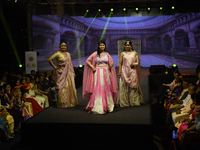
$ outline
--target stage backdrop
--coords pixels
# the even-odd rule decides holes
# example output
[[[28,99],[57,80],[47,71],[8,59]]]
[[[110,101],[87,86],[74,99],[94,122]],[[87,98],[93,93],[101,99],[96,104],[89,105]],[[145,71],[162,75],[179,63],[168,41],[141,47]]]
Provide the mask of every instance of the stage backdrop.
[[[172,66],[173,64],[177,64],[179,68],[196,68],[200,63],[200,13],[196,12],[197,13],[181,13],[173,15],[157,16],[126,17],[116,17],[104,18],[100,17],[94,18],[85,18],[82,16],[60,17],[56,15],[37,15],[32,16],[33,32],[33,47],[34,51],[38,52],[37,63],[38,61],[38,70],[52,70],[52,68],[47,61],[49,57],[57,51],[59,51],[59,45],[60,41],[65,41],[67,44],[67,50],[71,55],[73,64],[76,68],[79,64],[84,64],[89,55],[96,51],[98,42],[102,37],[106,43],[106,50],[110,53],[114,60],[115,65],[118,66],[118,54],[120,50],[118,41],[129,40],[137,41],[141,44],[134,44],[133,48],[137,50],[139,45],[141,49],[141,67],[149,67],[152,65],[159,65]]]
[[[25,69],[26,67],[25,71],[26,69],[26,74],[30,74],[31,72],[31,70],[33,70],[37,71],[37,53],[35,52],[26,51],[25,54],[25,62],[26,66]]]

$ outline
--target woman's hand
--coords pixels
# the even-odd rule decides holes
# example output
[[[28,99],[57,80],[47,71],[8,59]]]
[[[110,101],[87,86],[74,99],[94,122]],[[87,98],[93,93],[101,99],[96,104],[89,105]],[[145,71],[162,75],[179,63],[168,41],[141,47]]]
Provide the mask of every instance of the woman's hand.
[[[17,96],[17,93],[15,92],[14,91],[13,96]]]
[[[110,64],[109,69],[111,72],[112,65],[111,66]]]
[[[96,68],[94,67],[92,67],[93,72],[95,73],[96,72]]]
[[[176,107],[175,110],[179,110],[179,107]]]
[[[121,73],[120,74],[119,72],[118,77],[121,78]]]
[[[181,114],[181,110],[177,110],[179,111],[176,111],[176,114]]]
[[[131,66],[131,68],[135,69],[135,65],[133,63],[129,66]]]

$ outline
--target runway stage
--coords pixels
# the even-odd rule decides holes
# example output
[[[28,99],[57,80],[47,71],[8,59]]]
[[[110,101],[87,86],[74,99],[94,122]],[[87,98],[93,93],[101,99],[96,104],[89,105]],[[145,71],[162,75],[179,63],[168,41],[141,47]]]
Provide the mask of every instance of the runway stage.
[[[52,148],[59,149],[110,149],[143,149],[147,150],[153,148],[153,133],[151,119],[151,112],[149,102],[148,72],[148,68],[142,69],[141,82],[142,91],[144,95],[144,99],[147,104],[140,107],[135,107],[115,108],[114,112],[103,115],[98,115],[88,114],[87,111],[83,111],[82,108],[88,103],[81,98],[82,91],[82,87],[77,88],[77,92],[79,103],[76,107],[62,109],[52,106],[48,108],[41,112],[22,124],[21,131],[21,142],[23,148],[44,149]]]

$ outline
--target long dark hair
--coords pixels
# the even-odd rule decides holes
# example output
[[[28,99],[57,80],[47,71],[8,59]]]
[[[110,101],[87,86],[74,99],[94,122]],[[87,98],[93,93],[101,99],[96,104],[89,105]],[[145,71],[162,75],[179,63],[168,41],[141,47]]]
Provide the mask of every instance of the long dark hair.
[[[126,40],[124,44],[124,48],[123,51],[126,51],[125,46],[129,41],[130,46],[131,44],[131,49],[129,49],[133,51],[133,48],[131,40]]]
[[[105,46],[105,47],[107,46],[106,45],[104,40],[101,40],[98,42],[97,55],[98,56],[100,57],[100,51],[99,46],[102,42]],[[104,51],[106,52],[106,48],[105,49]]]

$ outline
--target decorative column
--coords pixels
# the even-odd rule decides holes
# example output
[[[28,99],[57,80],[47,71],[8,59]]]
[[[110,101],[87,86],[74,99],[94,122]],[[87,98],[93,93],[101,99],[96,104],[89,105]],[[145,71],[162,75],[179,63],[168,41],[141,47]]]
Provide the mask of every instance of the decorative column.
[[[160,51],[165,51],[165,46],[164,43],[165,45],[164,38],[161,38],[161,46],[162,50]]]
[[[175,53],[176,52],[175,43],[175,36],[171,36],[172,48],[173,52]]]
[[[58,51],[59,50],[60,38],[60,32],[56,33],[55,36],[53,46],[53,51]]]
[[[178,39],[178,44],[179,48],[178,51],[182,51],[182,45],[181,44],[183,39],[179,40]]]
[[[146,35],[143,35],[142,38],[142,50],[140,51],[146,52]]]
[[[196,44],[194,32],[190,31],[189,33],[188,31],[188,35],[190,46],[189,52],[192,52],[196,50],[197,48],[197,44]]]

